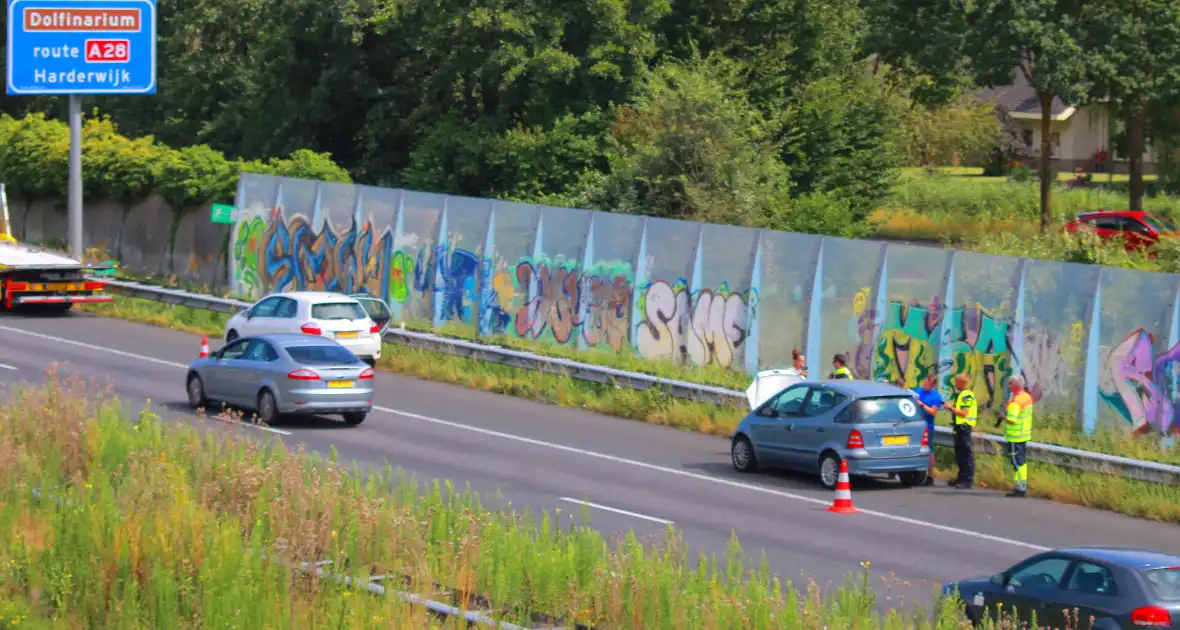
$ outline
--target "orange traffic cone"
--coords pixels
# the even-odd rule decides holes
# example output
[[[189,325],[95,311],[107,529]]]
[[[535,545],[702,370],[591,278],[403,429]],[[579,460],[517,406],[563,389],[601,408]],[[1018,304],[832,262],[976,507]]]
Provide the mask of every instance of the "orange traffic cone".
[[[858,510],[853,506],[851,496],[849,476],[846,461],[841,460],[839,476],[837,481],[835,499],[833,505],[828,508],[828,511],[832,512],[845,514],[850,513],[856,513]]]
[[[205,358],[209,356],[209,349],[207,335],[203,335],[201,345],[200,353],[198,358]]]

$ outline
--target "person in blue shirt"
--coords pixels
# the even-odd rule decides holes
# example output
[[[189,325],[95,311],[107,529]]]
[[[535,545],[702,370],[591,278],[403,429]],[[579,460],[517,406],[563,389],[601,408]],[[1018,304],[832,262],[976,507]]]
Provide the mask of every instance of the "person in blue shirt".
[[[923,485],[934,485],[932,474],[935,467],[934,445],[935,427],[935,418],[944,401],[937,388],[937,375],[931,374],[924,379],[920,386],[913,390],[918,397],[918,405],[922,411],[923,418],[926,422],[930,440],[930,449],[929,472]]]

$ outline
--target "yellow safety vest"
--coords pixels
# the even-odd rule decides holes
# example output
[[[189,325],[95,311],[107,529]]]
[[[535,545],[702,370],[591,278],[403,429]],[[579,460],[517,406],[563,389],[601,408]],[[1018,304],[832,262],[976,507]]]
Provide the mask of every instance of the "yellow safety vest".
[[[1033,400],[1027,392],[1014,395],[1007,405],[1006,412],[1005,438],[1009,442],[1026,442],[1031,440],[1032,424]]]
[[[846,366],[836,369],[833,375],[835,379],[839,379],[843,378],[844,379],[853,380],[853,376],[850,370]]]
[[[954,416],[954,420],[955,424],[966,424],[972,427],[976,426],[978,411],[977,401],[973,392],[969,389],[964,389],[957,394],[955,401],[955,407],[960,410],[967,409],[967,417]]]

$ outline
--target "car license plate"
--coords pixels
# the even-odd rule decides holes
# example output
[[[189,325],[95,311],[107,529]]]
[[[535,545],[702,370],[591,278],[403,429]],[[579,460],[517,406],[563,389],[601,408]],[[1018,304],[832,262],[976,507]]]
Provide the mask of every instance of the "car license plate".
[[[353,331],[347,332],[337,332],[337,338],[343,338],[350,339],[357,338],[359,332]]]
[[[328,381],[328,388],[352,388],[354,385],[354,381]]]
[[[909,440],[908,436],[902,435],[897,436],[884,436],[881,443],[885,446],[900,446],[909,444]]]

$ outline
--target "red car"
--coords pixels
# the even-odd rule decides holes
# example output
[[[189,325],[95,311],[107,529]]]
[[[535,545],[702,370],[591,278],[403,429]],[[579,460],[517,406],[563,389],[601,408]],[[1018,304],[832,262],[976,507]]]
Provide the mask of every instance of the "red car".
[[[1177,236],[1177,227],[1167,219],[1144,211],[1117,211],[1101,210],[1079,214],[1077,218],[1066,225],[1066,230],[1072,234],[1081,228],[1092,229],[1103,241],[1122,238],[1128,251],[1148,249],[1163,238],[1173,238]]]

